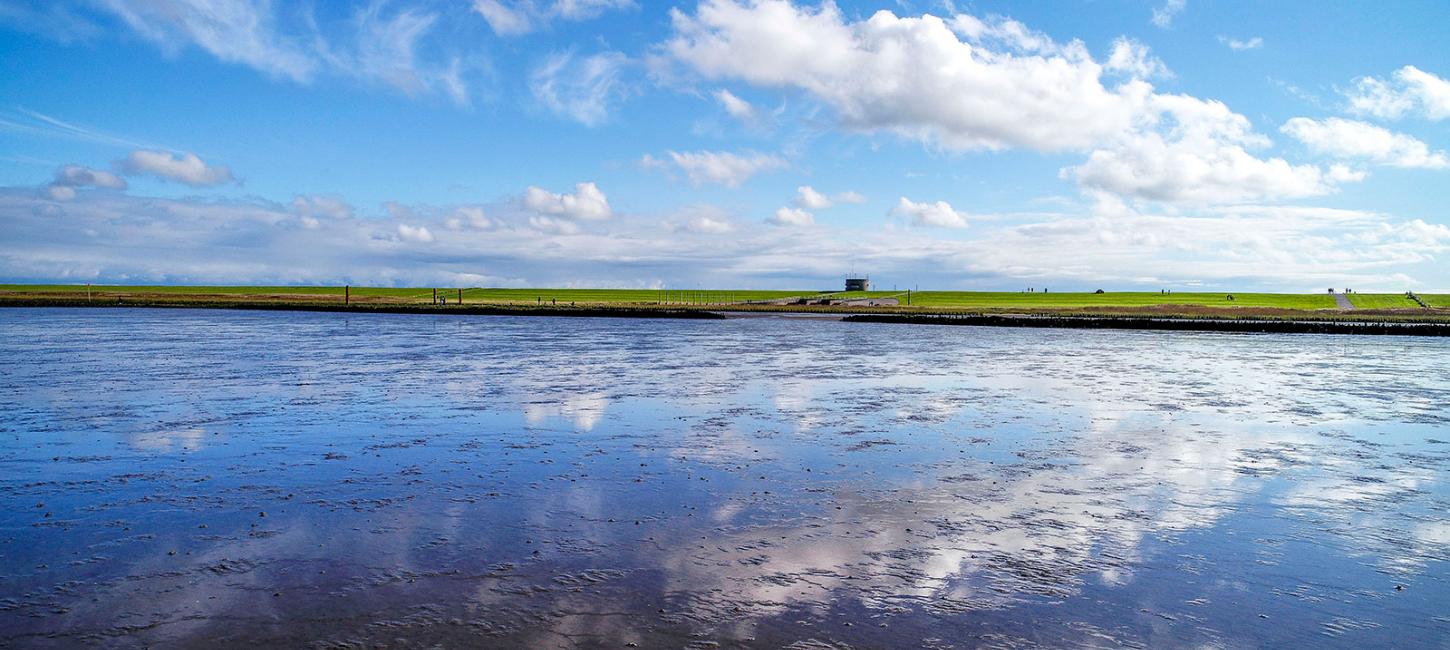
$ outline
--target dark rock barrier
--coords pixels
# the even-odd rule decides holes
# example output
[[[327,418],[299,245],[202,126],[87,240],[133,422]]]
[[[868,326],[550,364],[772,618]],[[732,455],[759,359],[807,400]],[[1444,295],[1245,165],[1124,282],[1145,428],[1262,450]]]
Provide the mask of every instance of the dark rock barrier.
[[[843,321],[856,322],[1043,328],[1155,330],[1268,333],[1296,333],[1417,336],[1450,336],[1450,324],[1442,323],[1370,321],[1339,321],[1236,319],[1150,318],[1120,317],[951,315],[905,315],[862,314],[844,317]]]

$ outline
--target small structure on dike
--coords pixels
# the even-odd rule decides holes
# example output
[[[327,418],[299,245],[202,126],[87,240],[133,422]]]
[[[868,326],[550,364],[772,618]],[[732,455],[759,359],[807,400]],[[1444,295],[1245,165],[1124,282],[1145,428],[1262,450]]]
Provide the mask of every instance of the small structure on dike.
[[[861,277],[857,278],[847,278],[845,281],[845,291],[849,292],[858,291],[864,292],[870,290],[870,284],[869,277]]]

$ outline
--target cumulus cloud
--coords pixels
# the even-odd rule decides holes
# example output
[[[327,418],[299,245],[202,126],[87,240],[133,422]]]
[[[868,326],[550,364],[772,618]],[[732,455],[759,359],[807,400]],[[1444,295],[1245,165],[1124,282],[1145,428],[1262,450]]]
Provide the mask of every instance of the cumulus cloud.
[[[720,184],[730,187],[737,187],[753,176],[759,173],[785,168],[788,164],[778,156],[754,152],[737,153],[709,151],[683,152],[667,151],[667,161],[647,154],[640,161],[645,168],[676,168],[684,172],[692,184],[697,185],[708,183]]]
[[[1088,160],[1063,172],[1091,193],[1111,192],[1133,199],[1202,203],[1317,196],[1357,177],[1351,170],[1292,164],[1280,158],[1261,158],[1250,152],[1271,145],[1245,118],[1219,102],[1157,93],[1145,79],[1170,73],[1142,44],[1123,37],[1115,41],[1106,62],[1096,62],[1079,41],[1061,45],[1015,21],[958,14],[946,20],[930,15],[904,18],[882,10],[864,20],[849,21],[833,3],[801,8],[784,0],[762,0],[744,5],[736,0],[704,0],[695,14],[673,12],[675,35],[661,46],[669,58],[704,78],[737,80],[763,87],[800,90],[834,109],[847,129],[887,132],[954,150],[1027,148],[1046,152],[1077,151],[1089,154]],[[1104,85],[1106,72],[1129,77],[1113,86]],[[1175,13],[1183,4],[1169,3]]]
[[[1079,43],[1060,46],[1011,22],[989,23],[964,15],[950,22],[931,15],[903,18],[882,10],[864,21],[850,22],[833,3],[799,8],[783,0],[764,0],[746,5],[732,0],[705,0],[694,15],[672,11],[675,35],[661,46],[667,56],[708,79],[734,79],[764,87],[798,89],[833,107],[846,127],[866,131],[881,130],[959,150],[1024,147],[1048,151],[1081,149],[1130,127],[1136,110],[1152,87],[1132,82],[1109,90],[1101,84],[1102,69]]]
[[[802,208],[819,210],[831,207],[834,203],[830,198],[820,193],[809,186],[801,186],[797,188],[798,195],[794,201],[795,205]]]
[[[1104,66],[1107,70],[1140,78],[1171,77],[1171,73],[1163,62],[1150,54],[1149,48],[1138,41],[1119,36],[1114,42],[1108,58]]]
[[[400,238],[405,241],[420,243],[430,243],[434,241],[434,237],[427,227],[423,226],[412,226],[405,224],[397,224],[397,231]]]
[[[528,187],[521,202],[525,208],[542,216],[559,217],[577,220],[599,220],[608,219],[612,214],[606,195],[592,182],[582,182],[575,186],[575,193],[571,194],[554,193],[534,186]],[[537,223],[555,226],[554,219],[542,219]]]
[[[1356,80],[1354,86],[1345,93],[1351,111],[1357,114],[1387,119],[1397,119],[1415,112],[1430,120],[1437,121],[1450,117],[1450,81],[1411,65],[1406,65],[1395,72],[1391,78],[1362,77]]]
[[[784,207],[780,207],[766,222],[777,226],[790,227],[801,227],[814,225],[815,222],[812,214],[800,208]]]
[[[341,199],[335,197],[314,195],[310,196],[299,195],[294,197],[291,206],[292,212],[297,215],[300,224],[305,228],[313,230],[321,228],[324,221],[335,221],[353,218],[354,214],[353,207]]]
[[[1336,166],[1325,170],[1313,165],[1294,165],[1281,158],[1261,159],[1249,153],[1249,149],[1268,147],[1268,138],[1254,132],[1249,121],[1220,102],[1203,100],[1183,95],[1154,95],[1150,100],[1162,128],[1143,130],[1126,135],[1110,146],[1093,151],[1083,164],[1063,170],[1063,177],[1074,178],[1083,188],[1154,201],[1205,204],[1308,197],[1330,193],[1341,183],[1360,180],[1364,176]]]
[[[731,220],[722,215],[713,213],[699,213],[680,224],[670,224],[672,229],[704,234],[723,234],[733,232],[735,227]]]
[[[1262,47],[1263,43],[1263,39],[1257,36],[1246,39],[1239,39],[1220,35],[1218,38],[1219,42],[1236,52],[1258,49]]]
[[[1388,130],[1368,123],[1340,118],[1317,120],[1297,116],[1287,121],[1279,130],[1306,145],[1310,150],[1320,154],[1345,159],[1363,159],[1377,164],[1396,167],[1441,169],[1450,166],[1450,160],[1444,151],[1433,151],[1423,142],[1413,137]]]
[[[94,187],[112,189],[126,189],[127,185],[123,179],[109,172],[97,170],[79,165],[65,165],[56,172],[52,185],[57,185],[69,187]]]
[[[746,122],[754,121],[756,117],[755,109],[750,103],[738,97],[725,88],[715,91],[714,96],[728,114],[737,119]]]
[[[212,186],[232,181],[233,177],[228,167],[208,165],[193,153],[175,153],[163,151],[139,150],[132,152],[123,160],[117,166],[129,175],[152,175],[163,179],[176,181],[195,187]]]
[[[56,171],[53,179],[46,189],[47,196],[53,200],[66,201],[75,198],[77,188],[100,188],[122,190],[127,188],[127,182],[118,176],[109,172],[72,164],[63,166]]]
[[[891,211],[892,216],[908,220],[910,225],[958,229],[967,227],[969,222],[969,216],[965,213],[957,211],[948,203],[944,201],[938,201],[934,203],[920,203],[912,201],[906,197],[900,197],[898,203]]]
[[[1166,0],[1163,5],[1154,9],[1152,13],[1151,21],[1155,26],[1165,29],[1171,27],[1173,19],[1186,8],[1186,0]]]
[[[497,222],[487,216],[483,208],[476,206],[463,206],[454,209],[444,222],[445,227],[451,230],[463,230],[467,229],[478,230],[486,230],[497,227]]]
[[[551,3],[544,0],[474,0],[473,10],[481,15],[498,36],[512,37],[530,33],[557,19],[572,21],[580,21],[594,18],[609,10],[632,8],[636,6],[633,0],[557,0]]]
[[[530,88],[535,98],[553,113],[591,127],[607,122],[613,106],[627,94],[627,86],[623,79],[623,71],[629,59],[619,52],[607,52],[579,58],[571,51],[550,55],[531,73]]]

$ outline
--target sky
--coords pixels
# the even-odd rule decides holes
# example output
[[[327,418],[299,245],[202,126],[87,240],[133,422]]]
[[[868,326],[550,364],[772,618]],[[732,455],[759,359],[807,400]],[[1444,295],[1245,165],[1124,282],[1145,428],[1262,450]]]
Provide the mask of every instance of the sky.
[[[880,289],[1048,290],[1450,291],[1450,3],[1439,0],[1382,2],[1147,0],[964,1],[612,0],[368,0],[364,2],[235,0],[0,0],[0,282],[657,288],[835,288],[846,275],[869,275]]]

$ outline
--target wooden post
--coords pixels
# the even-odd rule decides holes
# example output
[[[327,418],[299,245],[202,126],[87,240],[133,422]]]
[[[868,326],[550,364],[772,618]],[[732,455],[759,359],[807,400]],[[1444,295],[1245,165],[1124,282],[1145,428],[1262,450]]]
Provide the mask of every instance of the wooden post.
[[[350,285],[345,285],[345,291],[344,296],[345,306],[350,304]]]
[[[437,288],[435,288],[431,291],[433,291],[433,303],[436,305],[438,301],[438,292]]]
[[[463,297],[462,295],[463,291],[461,287],[458,290],[458,305],[462,305],[463,301]]]
[[[89,303],[91,300],[91,283],[87,283],[87,299]]]

